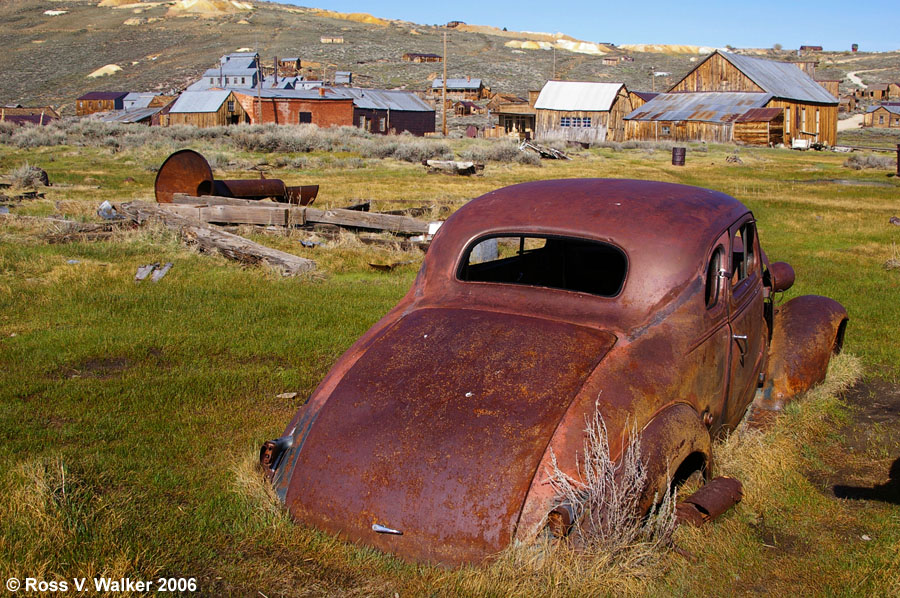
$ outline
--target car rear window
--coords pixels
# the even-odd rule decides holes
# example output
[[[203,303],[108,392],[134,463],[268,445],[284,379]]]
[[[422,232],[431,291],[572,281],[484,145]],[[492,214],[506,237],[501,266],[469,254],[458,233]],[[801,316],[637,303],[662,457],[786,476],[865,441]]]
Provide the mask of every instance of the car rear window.
[[[536,286],[587,293],[599,296],[612,297],[619,294],[624,284],[627,270],[627,258],[621,250],[610,244],[591,240],[563,237],[516,234],[505,234],[478,239],[467,248],[457,274],[459,280],[466,282],[482,282]]]

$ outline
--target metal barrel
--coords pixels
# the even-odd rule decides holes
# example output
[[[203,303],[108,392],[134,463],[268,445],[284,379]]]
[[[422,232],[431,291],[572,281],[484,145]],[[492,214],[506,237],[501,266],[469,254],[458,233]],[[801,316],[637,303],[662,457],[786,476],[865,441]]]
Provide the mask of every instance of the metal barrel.
[[[685,165],[686,147],[672,147],[672,165],[681,166]]]

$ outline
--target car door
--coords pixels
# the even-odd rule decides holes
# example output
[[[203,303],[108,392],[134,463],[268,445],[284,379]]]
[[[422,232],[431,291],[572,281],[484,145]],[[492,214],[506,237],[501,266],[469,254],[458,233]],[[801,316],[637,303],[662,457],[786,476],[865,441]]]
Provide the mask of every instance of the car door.
[[[761,261],[754,218],[749,213],[730,227],[731,260],[730,279],[725,286],[728,294],[729,322],[731,337],[730,381],[723,423],[726,427],[733,427],[739,422],[754,395],[764,362],[767,334],[764,316],[764,299]]]
[[[725,286],[731,281],[722,275],[730,266],[730,231],[726,230],[719,236],[708,250],[703,277],[704,289],[704,308],[697,319],[696,336],[689,350],[689,361],[696,365],[691,392],[696,399],[695,407],[704,419],[704,423],[715,430],[723,421],[730,375],[731,328],[729,322],[729,294]]]

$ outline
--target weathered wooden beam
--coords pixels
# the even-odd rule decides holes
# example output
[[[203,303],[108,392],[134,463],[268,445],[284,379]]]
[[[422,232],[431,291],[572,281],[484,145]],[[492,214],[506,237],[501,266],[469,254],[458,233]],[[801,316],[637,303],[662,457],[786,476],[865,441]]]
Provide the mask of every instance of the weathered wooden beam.
[[[170,203],[161,203],[157,205],[162,209],[202,223],[271,225],[280,226],[303,225],[305,221],[303,208],[286,206],[267,206],[253,205],[249,206],[233,205],[193,205]]]
[[[252,206],[280,208],[286,207],[286,204],[280,204],[275,202],[263,200],[255,200],[208,195],[198,197],[180,193],[175,193],[173,196],[173,204],[188,205],[221,205],[244,206]]]
[[[324,210],[306,207],[305,212],[305,223],[314,223],[333,224],[341,226],[374,230],[380,230],[413,235],[428,233],[428,223],[418,219],[402,216],[342,209],[336,209]]]
[[[139,224],[149,220],[159,221],[169,228],[178,232],[184,242],[198,246],[203,251],[220,254],[228,258],[248,264],[264,264],[279,270],[285,275],[293,276],[314,270],[316,266],[314,261],[258,244],[240,236],[211,227],[194,219],[184,217],[174,212],[161,208],[159,204],[136,201],[115,206],[117,211]]]

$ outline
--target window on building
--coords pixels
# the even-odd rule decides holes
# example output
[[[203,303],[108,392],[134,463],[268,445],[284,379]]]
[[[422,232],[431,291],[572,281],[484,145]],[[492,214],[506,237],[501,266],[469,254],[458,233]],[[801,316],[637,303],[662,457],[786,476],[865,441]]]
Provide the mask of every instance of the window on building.
[[[386,131],[386,118],[383,117],[379,119],[379,131]]]
[[[228,112],[234,112],[235,110],[235,102],[233,101],[228,101],[227,104],[227,108]]]
[[[241,85],[246,84],[246,79],[245,77],[241,77]]]
[[[210,78],[210,84],[215,84],[215,78]]]
[[[582,126],[585,127],[591,127],[592,125],[592,118],[590,117],[584,117],[582,120]]]
[[[567,127],[571,126],[571,118],[569,117],[561,117],[560,122],[560,126],[563,127]]]
[[[884,124],[884,117],[883,115],[879,115],[879,124]]]
[[[359,128],[363,129],[367,129],[366,122],[366,118],[364,115],[360,115],[359,120]]]
[[[312,122],[312,116],[311,112],[304,112],[302,111],[298,113],[298,118],[299,124],[304,124]]]
[[[670,135],[671,133],[671,127],[668,125],[665,125],[661,126],[661,134],[664,135]]]
[[[785,111],[785,133],[790,135],[791,131],[791,108],[786,106]]]
[[[818,135],[820,131],[820,113],[818,107],[815,114],[816,126],[815,130],[816,134],[817,135]]]

